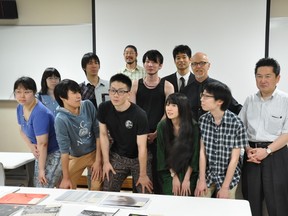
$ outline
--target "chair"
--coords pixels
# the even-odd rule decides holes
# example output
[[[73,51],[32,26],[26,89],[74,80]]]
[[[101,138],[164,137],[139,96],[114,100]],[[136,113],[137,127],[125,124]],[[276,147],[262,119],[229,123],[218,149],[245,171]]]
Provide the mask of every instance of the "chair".
[[[0,162],[0,186],[5,186],[5,172],[3,164]]]

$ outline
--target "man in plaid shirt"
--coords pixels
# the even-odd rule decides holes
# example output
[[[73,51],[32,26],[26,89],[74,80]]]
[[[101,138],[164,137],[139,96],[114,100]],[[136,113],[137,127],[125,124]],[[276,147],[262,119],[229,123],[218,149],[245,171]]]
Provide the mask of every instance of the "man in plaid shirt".
[[[245,128],[243,123],[238,116],[227,109],[232,98],[229,88],[224,84],[216,82],[208,83],[201,95],[201,105],[203,110],[208,112],[199,117],[199,125],[201,133],[199,167],[199,178],[195,192],[195,196],[211,197],[214,192],[216,192],[216,198],[228,198],[235,199],[235,195],[241,174],[241,162],[240,157],[241,149],[245,148],[248,144],[248,140]]]

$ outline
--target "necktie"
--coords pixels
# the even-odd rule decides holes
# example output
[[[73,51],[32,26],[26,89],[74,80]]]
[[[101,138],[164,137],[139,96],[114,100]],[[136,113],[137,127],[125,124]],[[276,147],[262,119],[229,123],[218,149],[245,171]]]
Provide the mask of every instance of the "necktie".
[[[180,87],[179,92],[182,92],[185,86],[185,80],[182,76],[180,79],[181,83]]]

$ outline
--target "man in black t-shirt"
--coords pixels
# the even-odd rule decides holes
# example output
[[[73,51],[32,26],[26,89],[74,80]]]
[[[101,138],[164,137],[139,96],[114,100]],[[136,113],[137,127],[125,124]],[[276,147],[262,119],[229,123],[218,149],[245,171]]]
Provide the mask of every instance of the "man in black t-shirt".
[[[151,164],[147,164],[147,135],[149,131],[147,116],[144,110],[129,101],[131,87],[132,83],[129,77],[123,74],[117,74],[111,77],[110,82],[109,96],[111,101],[108,101],[100,104],[97,116],[99,121],[100,133],[100,140],[103,157],[103,171],[104,181],[103,190],[110,191],[120,191],[122,184],[126,178],[131,173],[136,182],[137,192],[143,193],[148,192],[152,193],[153,187],[151,180],[152,178]],[[108,129],[113,140],[111,147],[111,149],[109,144]]]

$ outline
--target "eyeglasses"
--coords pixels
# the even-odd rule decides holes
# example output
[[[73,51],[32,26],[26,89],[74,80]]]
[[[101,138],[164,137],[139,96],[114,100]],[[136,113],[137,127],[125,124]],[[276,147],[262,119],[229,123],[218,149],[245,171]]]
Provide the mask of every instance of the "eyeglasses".
[[[27,90],[23,91],[19,90],[15,90],[14,93],[17,97],[18,96],[24,94],[26,96],[27,96],[32,93],[34,92],[31,90]]]
[[[214,96],[213,95],[209,95],[202,93],[200,94],[200,98],[206,99],[210,98],[214,98]]]
[[[120,96],[123,96],[124,94],[130,92],[128,90],[118,89],[119,90],[114,89],[110,89],[108,90],[109,94],[115,95],[116,93]]]
[[[194,67],[195,67],[199,65],[201,67],[205,66],[208,62],[200,61],[202,62],[194,62],[190,64]]]
[[[54,80],[59,81],[61,79],[59,77],[51,76],[53,77],[49,77],[46,79],[50,81]]]

